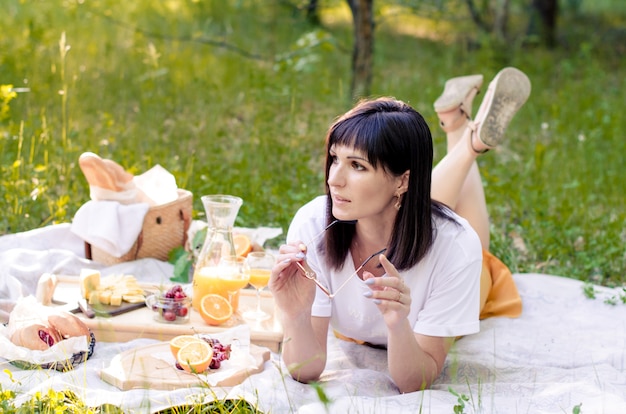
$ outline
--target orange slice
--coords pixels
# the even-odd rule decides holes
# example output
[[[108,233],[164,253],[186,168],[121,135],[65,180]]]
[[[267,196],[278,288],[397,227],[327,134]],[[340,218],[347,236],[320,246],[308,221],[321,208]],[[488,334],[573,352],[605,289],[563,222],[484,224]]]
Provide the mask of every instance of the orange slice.
[[[210,325],[217,326],[226,322],[233,314],[233,309],[229,301],[220,295],[214,294],[207,294],[201,299],[200,306],[200,313],[204,321]]]
[[[233,241],[236,253],[237,256],[244,257],[252,250],[252,244],[250,239],[246,235],[242,234],[237,234],[233,236]]]
[[[184,370],[191,373],[201,373],[205,371],[209,368],[213,354],[213,348],[206,342],[201,340],[199,341],[192,341],[182,346],[178,352],[177,357],[177,361]]]
[[[195,336],[191,335],[180,335],[171,339],[169,343],[172,354],[177,359],[177,355],[180,349],[185,345],[192,342],[203,341],[203,340]]]

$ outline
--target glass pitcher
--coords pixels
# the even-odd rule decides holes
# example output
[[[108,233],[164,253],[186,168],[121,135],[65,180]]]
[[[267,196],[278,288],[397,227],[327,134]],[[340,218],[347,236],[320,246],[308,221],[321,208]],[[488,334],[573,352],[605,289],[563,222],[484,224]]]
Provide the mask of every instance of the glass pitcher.
[[[229,195],[205,195],[201,199],[207,215],[208,229],[206,238],[195,265],[192,286],[193,284],[192,306],[199,312],[201,298],[209,293],[216,293],[228,298],[228,293],[222,291],[219,281],[219,264],[223,256],[234,256],[236,252],[234,244],[232,231],[237,214],[243,202],[241,198]],[[238,300],[238,296],[236,301],[230,301],[234,311],[236,311]]]

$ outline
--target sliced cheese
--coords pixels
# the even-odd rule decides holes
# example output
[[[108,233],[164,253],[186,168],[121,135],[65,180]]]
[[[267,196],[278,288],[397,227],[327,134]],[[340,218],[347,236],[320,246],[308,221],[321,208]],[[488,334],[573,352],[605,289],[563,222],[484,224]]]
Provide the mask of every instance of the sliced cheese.
[[[121,306],[122,302],[122,295],[117,293],[113,293],[110,297],[110,305],[115,306]]]
[[[91,293],[98,290],[100,283],[100,273],[98,270],[86,269],[81,269],[80,278],[80,286],[81,296],[91,302]]]
[[[130,303],[140,303],[145,301],[145,297],[142,295],[129,295],[125,294],[123,295],[122,296],[123,300]]]
[[[96,290],[93,291],[89,293],[88,303],[91,305],[99,304],[99,292]]]
[[[109,290],[105,290],[103,291],[99,291],[99,302],[104,305],[109,305],[111,301],[112,292]]]
[[[88,300],[90,304],[95,304],[99,303],[105,305],[121,306],[122,302],[138,303],[145,301],[144,291],[140,286],[135,277],[131,275],[118,274],[102,277],[99,271],[84,269],[81,272],[81,295]]]

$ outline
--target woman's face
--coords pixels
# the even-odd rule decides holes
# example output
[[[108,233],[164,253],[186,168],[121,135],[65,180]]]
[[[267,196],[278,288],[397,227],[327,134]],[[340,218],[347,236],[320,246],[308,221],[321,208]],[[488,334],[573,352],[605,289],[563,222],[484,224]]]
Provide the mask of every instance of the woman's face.
[[[334,217],[340,220],[352,220],[379,219],[390,214],[395,215],[397,211],[394,207],[396,200],[395,196],[398,192],[402,193],[406,190],[401,188],[403,177],[394,177],[386,173],[379,163],[377,170],[370,164],[365,153],[348,146],[332,146],[329,151],[332,161],[328,176],[328,184],[332,201],[332,212]]]

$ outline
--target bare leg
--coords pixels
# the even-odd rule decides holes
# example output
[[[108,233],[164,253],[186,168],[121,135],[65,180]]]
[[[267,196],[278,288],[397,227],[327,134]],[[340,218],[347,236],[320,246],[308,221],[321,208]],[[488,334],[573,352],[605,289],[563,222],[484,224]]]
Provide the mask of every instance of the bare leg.
[[[447,154],[434,168],[432,174],[432,184],[431,197],[449,206],[458,214],[466,219],[478,234],[483,248],[488,250],[490,238],[489,225],[489,218],[482,181],[476,159],[479,154],[473,150],[470,144],[470,131],[466,122],[461,128],[447,133]]]
[[[503,68],[490,84],[476,116],[476,122],[470,121],[472,101],[480,84],[475,76],[455,78],[448,81],[442,95],[435,103],[441,126],[447,134],[447,155],[433,168],[431,197],[449,206],[458,214],[466,219],[478,234],[483,248],[488,250],[490,238],[489,229],[489,218],[482,181],[476,160],[479,154],[499,144],[503,139],[505,131],[514,115],[526,101],[530,93],[530,81],[524,73],[514,68]],[[456,105],[438,105],[449,101]]]

